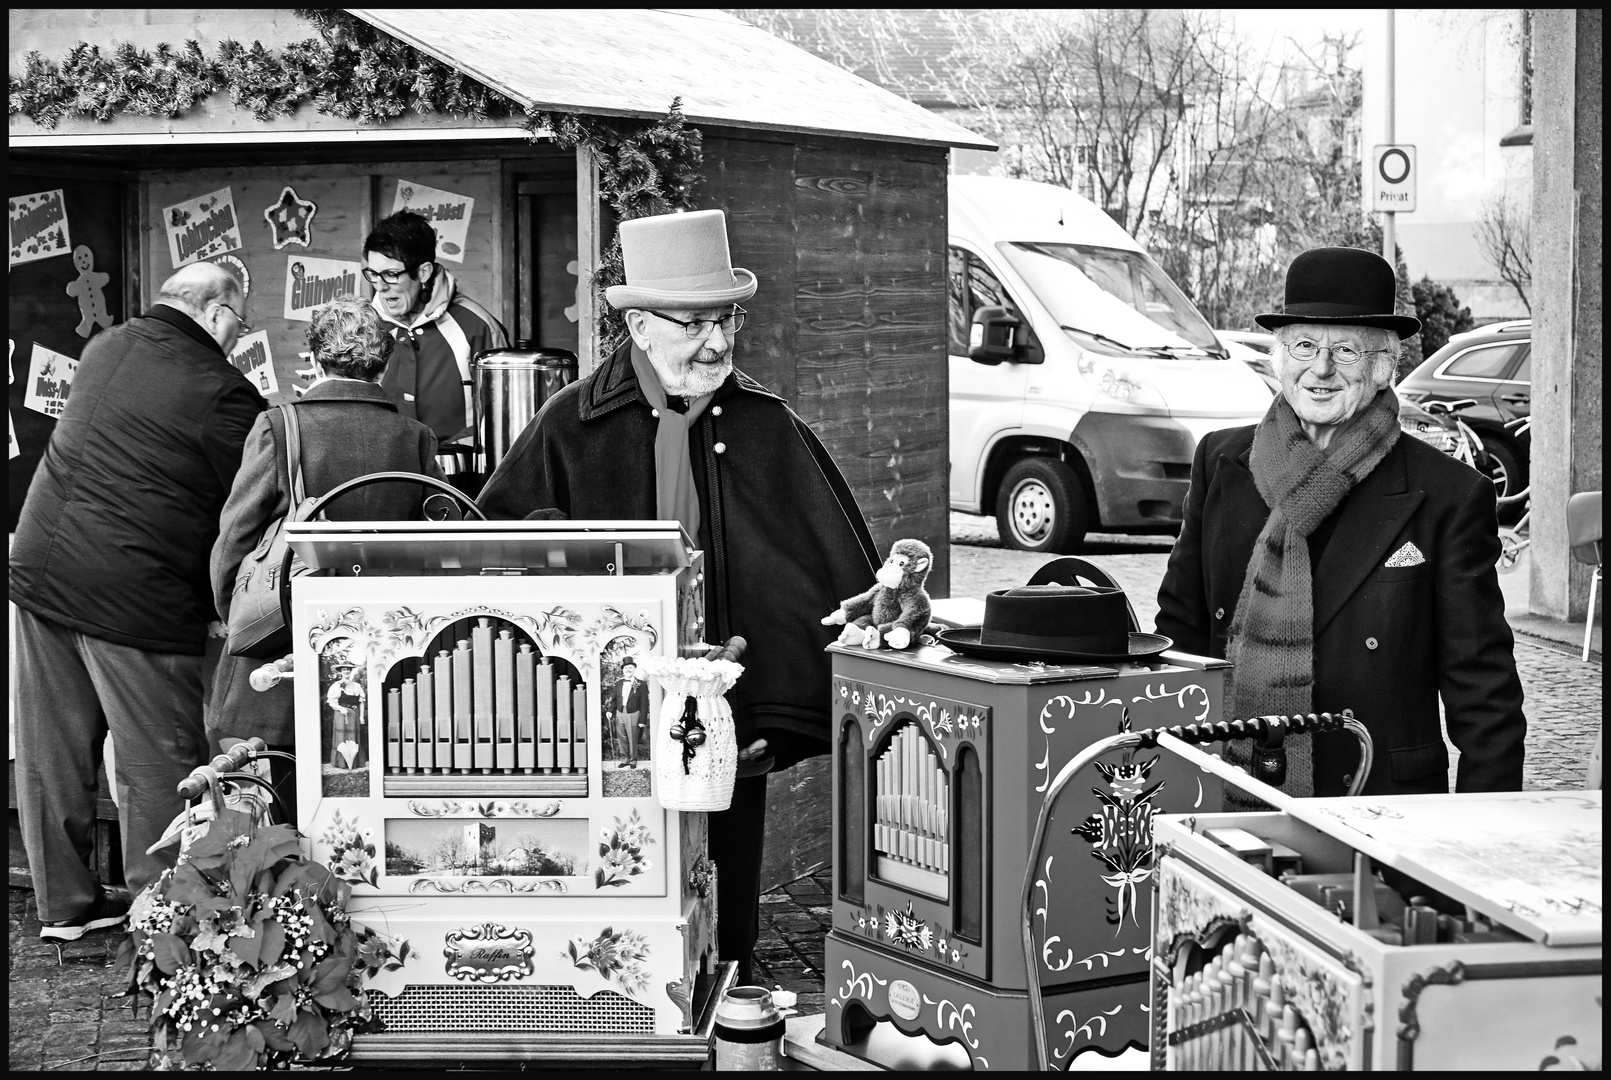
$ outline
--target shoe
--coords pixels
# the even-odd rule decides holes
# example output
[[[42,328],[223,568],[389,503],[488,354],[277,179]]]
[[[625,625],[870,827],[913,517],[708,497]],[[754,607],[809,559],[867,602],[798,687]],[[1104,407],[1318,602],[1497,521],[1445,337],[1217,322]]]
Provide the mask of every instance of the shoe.
[[[42,922],[39,936],[42,941],[70,942],[80,939],[88,932],[120,925],[126,921],[130,907],[130,900],[113,897],[103,891],[92,905],[76,918],[54,922]]]

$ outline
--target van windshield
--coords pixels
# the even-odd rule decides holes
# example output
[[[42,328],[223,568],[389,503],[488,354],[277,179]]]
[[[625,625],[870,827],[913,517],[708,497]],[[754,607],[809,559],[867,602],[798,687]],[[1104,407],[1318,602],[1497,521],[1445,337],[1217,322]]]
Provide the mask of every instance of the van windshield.
[[[1142,252],[1078,244],[1007,242],[997,246],[1062,326],[1110,337],[1134,349],[1200,350],[1222,357],[1223,349],[1203,316],[1150,256]]]

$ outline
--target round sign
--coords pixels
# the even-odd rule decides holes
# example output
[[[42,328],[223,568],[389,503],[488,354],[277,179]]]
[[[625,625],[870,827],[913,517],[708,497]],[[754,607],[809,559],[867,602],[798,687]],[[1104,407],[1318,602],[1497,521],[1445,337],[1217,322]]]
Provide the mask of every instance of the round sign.
[[[1408,176],[1411,170],[1411,165],[1408,155],[1401,149],[1394,147],[1382,154],[1378,163],[1379,176],[1389,184],[1401,184]]]
[[[899,1017],[908,1021],[917,1019],[921,1011],[921,996],[914,985],[904,980],[897,980],[891,982],[888,989],[888,994],[891,1010]]]

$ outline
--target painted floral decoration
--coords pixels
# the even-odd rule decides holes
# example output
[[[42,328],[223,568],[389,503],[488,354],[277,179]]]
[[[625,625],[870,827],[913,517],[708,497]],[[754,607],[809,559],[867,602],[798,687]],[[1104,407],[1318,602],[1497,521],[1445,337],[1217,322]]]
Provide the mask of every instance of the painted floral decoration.
[[[616,817],[614,827],[601,828],[599,850],[601,865],[595,870],[595,885],[600,888],[623,885],[632,877],[646,872],[653,865],[643,854],[645,847],[656,842],[637,811],[633,809],[625,820]]]
[[[574,936],[560,955],[562,959],[568,959],[576,968],[593,971],[620,986],[626,994],[635,995],[647,986],[648,970],[645,965],[650,949],[645,935],[627,930],[617,932],[607,927],[590,942],[582,935]]]
[[[409,957],[409,946],[352,923],[346,908],[352,890],[324,867],[302,857],[303,839],[289,826],[256,827],[250,814],[227,808],[181,856],[178,865],[136,896],[120,961],[129,961],[128,995],[149,995],[152,1037],[164,1068],[262,1069],[333,1060],[346,1052],[355,1033],[373,1029],[372,1012],[362,988],[364,977],[401,967]]]
[[[345,821],[339,810],[334,813],[331,824],[321,839],[323,844],[331,849],[328,864],[332,873],[343,881],[356,884],[378,885],[377,852],[372,832],[361,829],[356,817]]]

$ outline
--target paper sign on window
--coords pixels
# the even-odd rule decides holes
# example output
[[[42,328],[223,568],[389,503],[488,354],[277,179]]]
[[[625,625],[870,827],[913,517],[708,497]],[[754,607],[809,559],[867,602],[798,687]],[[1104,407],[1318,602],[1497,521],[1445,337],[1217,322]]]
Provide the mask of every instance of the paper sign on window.
[[[284,317],[288,320],[311,322],[314,310],[339,296],[357,294],[361,264],[357,262],[298,256],[289,256],[287,266]]]
[[[406,209],[422,215],[431,223],[437,234],[437,259],[462,263],[468,228],[475,200],[470,197],[442,190],[405,180],[399,180],[392,213]]]
[[[72,249],[63,190],[56,190],[8,197],[9,222],[10,266],[70,253]]]
[[[231,189],[226,188],[167,207],[163,212],[163,220],[167,233],[174,268],[242,248],[242,240]]]
[[[65,407],[79,362],[78,359],[55,352],[37,344],[33,346],[28,383],[25,389],[24,406],[53,418],[59,418]]]
[[[256,331],[240,338],[229,358],[230,362],[243,372],[265,398],[279,391],[266,331]]]

